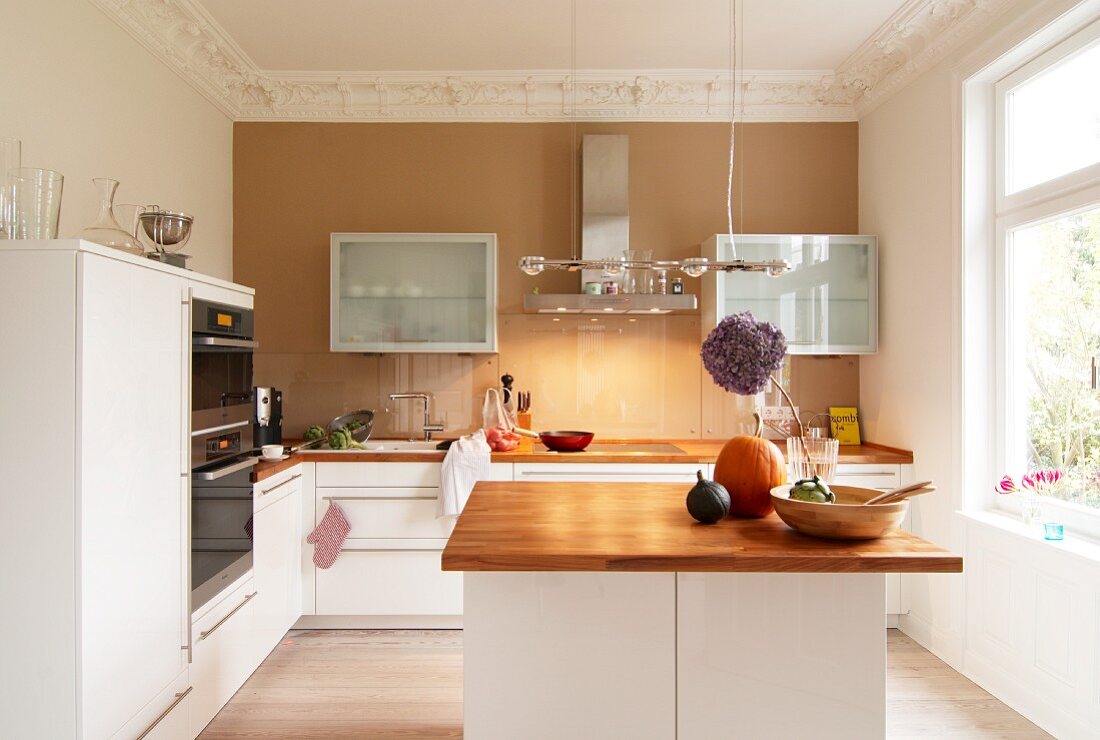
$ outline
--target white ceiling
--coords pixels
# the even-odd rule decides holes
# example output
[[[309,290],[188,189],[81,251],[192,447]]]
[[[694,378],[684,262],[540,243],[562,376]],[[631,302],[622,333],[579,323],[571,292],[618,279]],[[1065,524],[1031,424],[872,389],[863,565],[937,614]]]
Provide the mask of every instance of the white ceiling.
[[[270,71],[347,72],[370,71],[558,70],[571,69],[571,0],[221,0],[202,0],[202,6],[260,69]],[[729,0],[577,0],[577,68],[610,70],[721,69],[729,66]],[[775,71],[834,70],[903,4],[902,0],[741,0],[742,69]]]

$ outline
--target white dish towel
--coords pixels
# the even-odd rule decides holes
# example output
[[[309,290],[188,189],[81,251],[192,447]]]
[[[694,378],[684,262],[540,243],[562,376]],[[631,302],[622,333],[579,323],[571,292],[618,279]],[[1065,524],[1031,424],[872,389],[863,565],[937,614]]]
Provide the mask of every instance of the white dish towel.
[[[437,509],[437,518],[448,516],[458,516],[463,509],[476,483],[480,480],[488,480],[490,472],[491,456],[484,430],[479,430],[473,434],[464,436],[457,440],[450,446],[442,464],[440,492]]]

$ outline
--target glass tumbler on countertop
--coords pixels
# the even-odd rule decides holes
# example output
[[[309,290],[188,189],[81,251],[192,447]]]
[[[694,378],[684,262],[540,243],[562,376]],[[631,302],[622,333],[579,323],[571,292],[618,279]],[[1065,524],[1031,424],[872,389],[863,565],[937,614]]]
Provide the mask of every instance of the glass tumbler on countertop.
[[[787,438],[787,455],[789,476],[792,482],[810,478],[816,475],[828,484],[832,482],[836,472],[839,449],[839,441],[832,438],[796,437]]]

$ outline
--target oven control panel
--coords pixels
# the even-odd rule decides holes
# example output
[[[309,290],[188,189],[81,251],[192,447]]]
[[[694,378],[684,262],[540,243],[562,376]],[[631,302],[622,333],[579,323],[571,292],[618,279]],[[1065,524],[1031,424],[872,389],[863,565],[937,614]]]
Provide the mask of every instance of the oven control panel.
[[[242,436],[241,432],[238,431],[215,436],[207,437],[205,441],[206,453],[206,460],[210,461],[238,454],[242,452]]]

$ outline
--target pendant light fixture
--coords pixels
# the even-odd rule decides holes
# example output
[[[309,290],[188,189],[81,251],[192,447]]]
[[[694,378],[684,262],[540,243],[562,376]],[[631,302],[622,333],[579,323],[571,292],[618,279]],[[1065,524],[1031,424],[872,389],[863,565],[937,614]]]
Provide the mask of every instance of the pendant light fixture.
[[[635,260],[620,258],[582,259],[577,250],[576,162],[577,158],[576,138],[576,88],[578,83],[576,57],[576,0],[571,1],[571,35],[570,115],[572,128],[570,251],[570,259],[548,259],[542,256],[531,255],[520,257],[518,267],[527,275],[536,276],[547,270],[565,270],[573,272],[584,270],[600,270],[610,276],[620,275],[624,270],[648,270],[679,271],[691,278],[697,278],[708,272],[759,272],[773,277],[781,275],[790,268],[784,260],[750,261],[735,258],[727,261],[712,261],[702,257],[690,257],[679,261]],[[733,186],[737,119],[739,110],[737,102],[737,55],[741,45],[737,43],[737,24],[738,0],[729,0],[730,86],[730,130],[726,202],[727,212],[727,228],[731,247],[734,251]]]

